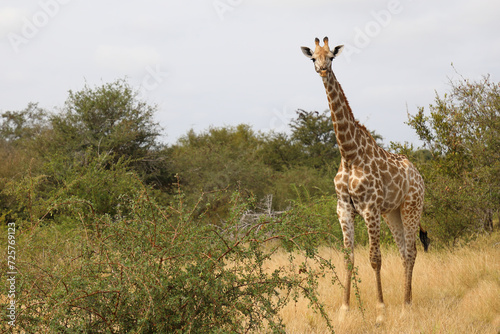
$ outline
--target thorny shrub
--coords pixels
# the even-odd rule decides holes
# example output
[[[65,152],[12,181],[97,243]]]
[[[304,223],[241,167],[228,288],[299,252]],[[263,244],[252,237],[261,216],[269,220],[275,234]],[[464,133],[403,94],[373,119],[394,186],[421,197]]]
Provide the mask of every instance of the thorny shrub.
[[[104,332],[108,333],[239,332],[285,332],[285,327],[278,312],[288,303],[302,296],[308,299],[312,308],[319,312],[333,333],[333,327],[317,294],[317,278],[326,275],[332,275],[332,283],[341,286],[332,263],[317,254],[317,235],[314,224],[301,224],[305,214],[303,210],[291,210],[281,217],[264,217],[249,226],[240,229],[240,218],[255,202],[251,199],[245,198],[237,191],[231,197],[229,217],[221,227],[205,223],[197,205],[188,207],[183,203],[184,196],[180,190],[171,205],[161,206],[150,195],[147,187],[130,196],[121,198],[122,204],[130,209],[127,216],[93,215],[94,224],[88,225],[91,204],[80,206],[81,228],[64,229],[59,225],[32,224],[18,230],[18,261],[17,312],[16,327],[8,330],[32,332],[87,333]],[[289,253],[289,264],[272,271],[268,270],[266,263],[277,251],[284,249]],[[295,255],[306,254],[306,260],[300,264],[293,262]],[[6,307],[7,300],[2,300],[2,310]]]

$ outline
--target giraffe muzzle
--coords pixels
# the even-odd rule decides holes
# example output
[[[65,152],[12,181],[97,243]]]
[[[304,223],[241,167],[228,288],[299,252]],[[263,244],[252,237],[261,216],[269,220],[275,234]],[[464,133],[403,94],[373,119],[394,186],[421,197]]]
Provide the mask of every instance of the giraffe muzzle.
[[[327,75],[327,70],[320,70],[319,74],[320,74],[321,77],[326,77]]]

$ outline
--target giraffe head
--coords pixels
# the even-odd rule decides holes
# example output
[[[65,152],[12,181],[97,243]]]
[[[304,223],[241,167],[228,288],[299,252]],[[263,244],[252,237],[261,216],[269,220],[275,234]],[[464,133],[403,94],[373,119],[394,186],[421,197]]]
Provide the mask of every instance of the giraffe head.
[[[321,42],[317,37],[315,40],[316,47],[313,53],[310,48],[306,47],[300,47],[305,56],[312,60],[314,63],[316,72],[318,72],[322,78],[326,78],[329,72],[332,72],[331,66],[332,60],[338,56],[341,52],[344,46],[342,45],[337,46],[331,51],[328,44],[328,36],[323,39],[324,44],[322,48],[319,44]]]

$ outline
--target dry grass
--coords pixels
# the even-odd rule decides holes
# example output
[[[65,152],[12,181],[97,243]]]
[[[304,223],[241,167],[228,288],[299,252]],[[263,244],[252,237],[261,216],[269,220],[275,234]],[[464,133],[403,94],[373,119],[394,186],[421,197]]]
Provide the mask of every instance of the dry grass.
[[[386,307],[385,322],[381,327],[375,327],[376,311],[375,281],[373,271],[369,263],[367,249],[359,248],[355,250],[355,264],[359,270],[361,299],[365,309],[363,315],[353,294],[351,298],[351,310],[343,322],[338,322],[338,310],[341,305],[342,288],[338,285],[332,286],[330,278],[320,278],[320,295],[328,313],[333,321],[336,333],[500,333],[500,233],[492,237],[482,238],[471,245],[450,251],[431,251],[427,254],[420,250],[414,271],[413,286],[413,305],[403,311],[403,272],[401,259],[395,249],[383,249],[382,280]],[[289,304],[281,313],[289,333],[324,333],[328,332],[324,322],[308,305],[307,300],[302,300]],[[331,259],[335,263],[339,276],[344,276],[343,255],[333,248],[323,248],[320,252],[321,256]],[[285,264],[288,260],[286,254],[277,254],[270,265],[271,269]],[[304,260],[297,257],[297,261]]]

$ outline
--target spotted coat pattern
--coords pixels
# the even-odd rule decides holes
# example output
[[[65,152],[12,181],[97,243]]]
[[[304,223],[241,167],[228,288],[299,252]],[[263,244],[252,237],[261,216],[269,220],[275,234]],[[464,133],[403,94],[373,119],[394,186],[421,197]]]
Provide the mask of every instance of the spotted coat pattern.
[[[391,153],[386,151],[378,145],[367,129],[356,121],[344,93],[331,68],[331,61],[342,51],[343,45],[330,50],[328,40],[325,36],[323,48],[316,38],[316,48],[313,53],[308,47],[302,47],[303,53],[314,62],[315,68],[322,78],[326,92],[334,128],[342,159],[340,167],[334,181],[338,200],[337,213],[343,232],[344,246],[351,251],[345,262],[346,273],[343,307],[347,309],[349,304],[352,270],[354,262],[354,216],[359,213],[364,219],[368,229],[370,249],[370,260],[376,276],[378,304],[383,311],[384,305],[380,273],[381,264],[380,235],[381,215],[389,226],[402,257],[405,271],[404,299],[407,304],[411,303],[411,291],[412,273],[417,252],[415,243],[417,234],[420,228],[420,220],[423,208],[424,184],[422,177],[412,163],[404,156]],[[382,320],[383,315],[379,315],[378,320]]]

